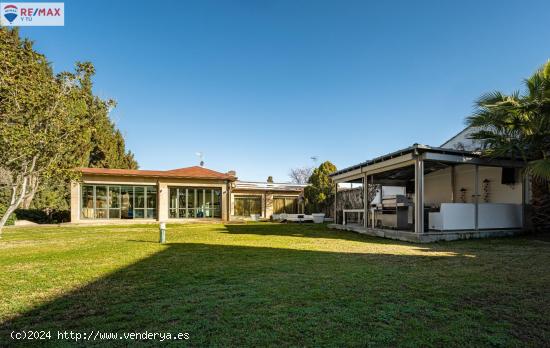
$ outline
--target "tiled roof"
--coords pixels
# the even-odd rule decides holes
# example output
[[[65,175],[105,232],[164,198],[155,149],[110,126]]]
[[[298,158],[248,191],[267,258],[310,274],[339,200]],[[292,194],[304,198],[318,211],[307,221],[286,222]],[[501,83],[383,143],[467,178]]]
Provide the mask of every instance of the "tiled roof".
[[[233,175],[219,172],[198,166],[191,166],[193,167],[180,168],[166,171],[150,170],[111,169],[101,168],[80,168],[78,169],[82,174],[88,174],[118,176],[153,177],[187,178],[210,179],[235,180],[237,178]]]

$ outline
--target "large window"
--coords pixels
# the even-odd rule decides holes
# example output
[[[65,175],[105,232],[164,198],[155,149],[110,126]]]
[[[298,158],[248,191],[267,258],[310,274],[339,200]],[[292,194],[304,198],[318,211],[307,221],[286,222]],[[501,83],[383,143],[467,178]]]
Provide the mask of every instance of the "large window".
[[[249,216],[252,214],[257,214],[262,215],[262,201],[261,196],[236,196],[234,199],[234,216]]]
[[[179,187],[171,187],[169,195],[170,196],[169,215],[170,218],[221,218],[221,189],[201,188]]]
[[[295,197],[274,197],[273,202],[273,210],[274,214],[280,214],[285,213],[290,214],[294,214],[298,213],[298,199]]]
[[[86,184],[82,185],[81,218],[86,219],[126,219],[143,218],[156,219],[157,197],[157,191],[155,186],[132,186],[110,185],[90,185]]]

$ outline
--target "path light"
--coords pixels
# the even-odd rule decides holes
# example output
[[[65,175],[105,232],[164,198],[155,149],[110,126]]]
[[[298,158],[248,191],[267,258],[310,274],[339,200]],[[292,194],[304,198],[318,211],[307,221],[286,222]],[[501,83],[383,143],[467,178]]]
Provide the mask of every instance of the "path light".
[[[161,222],[160,225],[160,231],[159,229],[160,234],[159,243],[163,244],[166,243],[166,224],[165,222]]]

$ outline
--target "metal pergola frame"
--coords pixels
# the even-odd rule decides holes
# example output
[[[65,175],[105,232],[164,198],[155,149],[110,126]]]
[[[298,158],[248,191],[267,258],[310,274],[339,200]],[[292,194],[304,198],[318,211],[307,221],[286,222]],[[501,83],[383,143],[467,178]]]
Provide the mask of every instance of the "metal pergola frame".
[[[373,182],[375,175],[392,171],[401,168],[414,166],[414,233],[424,233],[424,209],[417,209],[424,206],[424,180],[426,163],[439,163],[443,165],[462,165],[467,164],[474,165],[475,171],[475,230],[478,231],[479,191],[479,166],[496,167],[523,168],[525,163],[507,158],[499,158],[495,159],[484,157],[479,153],[459,150],[431,147],[423,145],[415,144],[413,146],[349,167],[331,174],[332,178],[336,184],[335,208],[335,215],[337,219],[337,206],[336,202],[338,191],[338,183],[345,183],[354,182],[363,184],[363,201],[364,217],[368,216],[368,205],[364,203],[367,196],[369,179]],[[522,181],[522,222],[525,227],[526,177]],[[368,218],[363,218],[364,228],[368,230]]]

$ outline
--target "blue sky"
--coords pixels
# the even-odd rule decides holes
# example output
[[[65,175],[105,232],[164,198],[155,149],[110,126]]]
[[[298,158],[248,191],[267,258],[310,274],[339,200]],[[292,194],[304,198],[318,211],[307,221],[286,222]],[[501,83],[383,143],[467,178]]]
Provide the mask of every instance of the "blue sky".
[[[473,101],[482,93],[497,89],[510,92],[521,87],[521,81],[550,57],[549,1],[291,1],[197,0],[152,2],[126,1],[65,1],[65,27],[38,27],[21,29],[23,35],[36,41],[35,47],[51,60],[56,71],[72,69],[74,61],[91,61],[96,65],[95,92],[102,97],[117,99],[118,106],[111,116],[125,136],[128,148],[134,152],[142,169],[170,169],[198,164],[196,152],[202,150],[207,167],[220,171],[235,170],[241,179],[264,180],[271,174],[278,181],[287,181],[289,168],[312,164],[311,156],[331,161],[341,168],[416,143],[437,146],[462,129],[465,117],[473,110]]]

